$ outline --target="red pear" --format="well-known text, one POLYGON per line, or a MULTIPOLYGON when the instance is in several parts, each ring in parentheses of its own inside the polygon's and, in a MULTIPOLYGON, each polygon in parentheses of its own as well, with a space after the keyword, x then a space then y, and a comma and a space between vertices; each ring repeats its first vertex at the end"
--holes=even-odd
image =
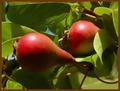
POLYGON ((25 35, 20 39, 19 40, 15 49, 16 49, 16 53, 18 61, 23 69, 31 71, 43 71, 49 69, 51 67, 55 66, 56 64, 60 64, 65 63, 74 62, 75 60, 73 56, 67 52, 60 48, 49 38, 45 35, 38 33, 30 33, 25 35))
POLYGON ((89 55, 90 54, 94 51, 93 44, 94 37, 96 33, 100 30, 96 25, 89 21, 84 20, 80 20, 76 22, 72 24, 72 25, 69 31, 68 36, 68 40, 67 38, 68 44, 68 46, 70 50, 71 54, 79 56, 89 55))

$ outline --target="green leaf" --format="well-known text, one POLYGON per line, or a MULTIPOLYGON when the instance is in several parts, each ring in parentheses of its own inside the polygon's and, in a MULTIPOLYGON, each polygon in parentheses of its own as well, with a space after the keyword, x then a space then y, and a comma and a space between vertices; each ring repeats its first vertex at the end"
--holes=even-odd
POLYGON ((113 21, 116 32, 116 33, 118 37, 118 11, 113 11, 112 13, 113 21))
POLYGON ((63 24, 59 22, 60 23, 55 23, 51 24, 48 26, 52 32, 60 38, 63 34, 64 30, 64 28, 63 24))
POLYGON ((59 39, 57 35, 53 38, 55 39, 53 40, 56 45, 59 45, 59 40, 58 42, 59 39))
POLYGON ((113 37, 113 41, 114 39, 117 43, 118 38, 116 33, 115 30, 113 22, 112 17, 109 15, 104 14, 102 17, 102 20, 104 28, 107 32, 109 36, 110 35, 112 39, 113 37))
POLYGON ((9 2, 10 7, 11 6, 23 5, 30 4, 34 4, 39 3, 41 2, 9 2))
POLYGON ((90 9, 91 9, 92 5, 91 6, 91 2, 81 2, 81 3, 85 8, 90 9))
POLYGON ((70 80, 68 76, 64 76, 64 78, 58 80, 57 83, 57 84, 55 88, 66 89, 71 89, 72 88, 70 80))
POLYGON ((117 77, 118 79, 118 55, 114 53, 114 59, 115 57, 114 62, 112 67, 111 76, 113 76, 115 79, 117 77))
MULTIPOLYGON (((111 72, 113 67, 113 63, 118 60, 115 59, 115 57, 113 51, 109 50, 111 49, 106 49, 103 54, 102 56, 102 60, 101 61, 99 57, 97 57, 96 66, 95 70, 96 68, 96 73, 99 77, 104 76, 104 77, 112 75, 111 74, 111 72)), ((112 79, 107 79, 110 80, 112 79)), ((117 66, 116 65, 116 67, 117 67, 117 66)))
POLYGON ((117 35, 118 37, 118 2, 114 2, 112 3, 110 8, 112 9, 112 17, 115 29, 117 35))
POLYGON ((56 74, 54 79, 53 80, 54 88, 72 88, 71 84, 70 83, 69 77, 66 76, 66 74, 68 71, 70 67, 67 65, 60 67, 58 71, 57 70, 57 74, 56 74))
POLYGON ((79 62, 89 62, 93 64, 94 64, 93 60, 91 60, 92 56, 88 56, 86 57, 76 58, 76 61, 79 62))
POLYGON ((50 79, 49 76, 49 72, 29 72, 22 69, 17 69, 17 70, 13 72, 12 77, 13 79, 21 84, 25 87, 28 88, 33 88, 31 89, 36 88, 40 88, 38 89, 43 88, 51 88, 50 84, 52 83, 48 80, 50 79))
MULTIPOLYGON (((107 58, 104 56, 101 61, 99 57, 97 54, 96 54, 83 58, 78 58, 75 60, 79 61, 77 65, 76 63, 76 67, 78 67, 81 73, 85 74, 86 70, 85 72, 85 68, 81 65, 81 62, 87 62, 82 65, 86 64, 87 66, 87 63, 92 63, 90 64, 94 65, 94 67, 96 70, 97 75, 100 76, 106 76, 107 75, 108 76, 110 74, 114 59, 113 55, 111 54, 107 54, 108 58, 107 58), (109 65, 108 63, 109 61, 109 65)), ((93 72, 93 69, 92 69, 88 72, 88 76, 92 77, 96 77, 95 76, 93 72)), ((104 54, 105 56, 105 53, 104 54)))
POLYGON ((6 89, 23 89, 23 86, 17 82, 16 82, 9 80, 8 80, 6 84, 6 89))
POLYGON ((10 54, 13 53, 13 44, 15 39, 11 39, 9 40, 8 40, 2 43, 2 57, 6 57, 10 54))
POLYGON ((111 35, 110 37, 106 30, 99 30, 101 31, 97 32, 95 36, 93 45, 96 52, 102 61, 102 55, 104 51, 108 48, 113 46, 114 45, 114 41, 111 37, 111 35))
POLYGON ((72 24, 73 20, 72 12, 70 10, 70 12, 67 17, 63 20, 61 22, 62 26, 63 25, 65 29, 63 30, 65 30, 69 29, 72 24))
POLYGON ((109 75, 105 76, 105 78, 104 78, 105 80, 109 80, 109 81, 117 81, 118 80, 118 59, 117 59, 117 54, 115 54, 114 52, 110 52, 108 51, 109 52, 109 56, 108 53, 105 53, 104 58, 105 59, 104 62, 106 66, 106 69, 110 69, 109 75), (111 67, 107 67, 108 65, 111 65, 111 67), (105 56, 108 56, 108 58, 106 58, 105 56), (108 64, 109 61, 109 64, 108 64), (107 55, 106 54, 107 54, 107 55), (106 63, 105 62, 106 62, 106 63))
POLYGON ((79 88, 81 80, 82 80, 82 75, 81 77, 82 72, 81 74, 78 69, 74 66, 70 65, 67 65, 63 66, 59 69, 55 78, 57 78, 53 80, 55 87, 56 88, 79 88))
POLYGON ((30 32, 34 32, 36 31, 32 29, 21 25, 16 24, 9 22, 2 22, 2 41, 4 42, 11 39, 16 37, 23 36, 23 35, 29 33, 30 32))
POLYGON ((13 52, 13 44, 15 40, 16 37, 19 37, 24 35, 30 32, 34 32, 36 31, 32 29, 24 26, 12 23, 8 22, 2 22, 2 57, 6 57, 7 56, 13 52))
POLYGON ((103 7, 97 7, 94 9, 94 13, 95 13, 100 16, 105 15, 103 14, 107 14, 110 15, 112 12, 113 11, 109 8, 103 7))
POLYGON ((81 8, 78 7, 80 7, 78 3, 69 3, 71 7, 72 20, 73 22, 72 23, 80 19, 81 15, 80 12, 81 12, 85 9, 81 8))
POLYGON ((31 4, 19 5, 9 6, 8 13, 7 11, 8 18, 10 21, 23 25, 30 27, 35 28, 43 24, 49 25, 49 23, 55 22, 59 22, 64 19, 69 12, 70 11, 70 7, 69 5, 64 3, 60 3, 54 2, 55 3, 49 2, 50 3, 40 2, 42 3, 35 4, 31 4))
POLYGON ((87 70, 86 67, 83 66, 85 65, 90 68, 90 70, 87 75, 87 76, 94 77, 96 76, 93 74, 93 68, 96 67, 96 62, 97 60, 96 56, 98 55, 95 54, 93 55, 81 58, 76 58, 77 63, 74 64, 74 66, 76 66, 79 70, 81 73, 85 74, 87 70))
POLYGON ((2 22, 2 40, 3 42, 7 40, 12 38, 11 31, 10 23, 8 23, 2 22))
MULTIPOLYGON (((72 12, 70 12, 67 18, 67 29, 69 29, 71 27, 73 19, 72 12)), ((66 26, 66 22, 64 25, 66 26)))
POLYGON ((113 9, 118 9, 118 1, 115 1, 111 3, 110 8, 113 9))
POLYGON ((94 44, 94 48, 96 52, 99 57, 97 61, 96 62, 96 70, 98 71, 96 71, 99 76, 103 76, 102 75, 106 76, 110 75, 110 71, 111 72, 114 61, 116 61, 116 60, 113 53, 113 49, 114 41, 111 37, 112 36, 109 36, 106 30, 101 30, 95 35, 94 44))
POLYGON ((5 2, 0 2, 0 6, 1 10, 2 11, 0 16, 2 21, 5 21, 5 9, 6 5, 5 7, 5 2))
POLYGON ((77 70, 75 70, 69 74, 71 74, 69 77, 72 87, 73 88, 78 88, 79 89, 80 88, 80 84, 82 80, 83 76, 83 74, 79 72, 78 68, 77 70))

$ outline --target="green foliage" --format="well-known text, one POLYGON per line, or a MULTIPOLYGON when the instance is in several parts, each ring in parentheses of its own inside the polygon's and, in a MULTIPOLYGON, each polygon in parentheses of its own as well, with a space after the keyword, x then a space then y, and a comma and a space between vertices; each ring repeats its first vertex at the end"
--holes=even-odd
POLYGON ((12 4, 12 5, 10 4, 7 14, 9 20, 16 23, 27 26, 33 28, 37 30, 40 30, 35 28, 39 27, 42 23, 43 26, 43 24, 48 25, 51 23, 55 23, 59 22, 65 18, 69 12, 70 10, 70 6, 68 4, 62 3, 39 3, 37 4, 26 4, 20 5, 12 4))
POLYGON ((111 7, 112 13, 112 17, 115 29, 115 30, 118 37, 118 2, 114 2, 113 4, 112 2, 110 9, 111 7))
POLYGON ((40 73, 36 72, 28 72, 24 70, 20 69, 18 69, 14 71, 12 77, 13 79, 21 84, 26 88, 51 88, 50 85, 50 80, 49 82, 50 77, 48 80, 49 74, 48 73, 50 72, 38 72, 40 73))
POLYGON ((105 50, 110 47, 113 46, 114 42, 112 38, 111 39, 111 35, 110 37, 107 32, 105 31, 107 30, 101 30, 97 33, 96 34, 94 41, 94 48, 96 52, 102 61, 102 55, 105 50), (104 38, 104 36, 105 36, 105 37, 104 38), (108 43, 108 41, 109 41, 109 42, 108 43))
POLYGON ((85 8, 90 9, 91 9, 92 6, 90 2, 82 2, 82 4, 85 8))
POLYGON ((96 7, 94 10, 94 11, 97 15, 102 16, 104 14, 109 14, 107 15, 111 14, 112 10, 111 12, 111 9, 104 7, 96 7))
POLYGON ((9 80, 8 80, 6 84, 6 88, 9 89, 22 89, 24 87, 22 85, 16 82, 9 80))
MULTIPOLYGON (((13 46, 15 39, 24 35, 30 32, 39 32, 47 35, 48 36, 59 46, 59 39, 64 36, 64 31, 69 29, 72 24, 73 23, 78 20, 88 20, 94 22, 98 27, 103 28, 97 33, 96 33, 93 44, 94 46, 94 50, 95 50, 94 54, 84 57, 80 57, 76 58, 77 63, 79 64, 69 65, 57 65, 56 68, 52 67, 49 71, 43 72, 28 72, 22 69, 13 69, 13 73, 10 77, 15 81, 9 80, 7 80, 6 87, 8 89, 14 89, 35 88, 79 88, 83 78, 85 74, 85 68, 79 63, 84 62, 89 63, 93 65, 96 71, 96 73, 100 78, 104 78, 104 80, 111 81, 115 81, 115 79, 118 79, 117 55, 118 29, 118 2, 108 2, 100 1, 102 2, 97 1, 99 2, 87 2, 71 3, 65 2, 67 3, 57 2, 10 2, 8 3, 9 7, 4 6, 4 10, 3 8, 4 13, 2 15, 4 19, 3 18, 2 25, 2 58, 5 59, 9 54, 13 53, 13 46)), ((84 88, 91 89, 95 88, 100 89, 105 88, 103 89, 112 88, 117 88, 117 84, 106 84, 99 81, 95 76, 92 69, 89 73, 88 71, 87 77, 82 87, 84 90, 84 88)))
POLYGON ((13 45, 14 41, 12 40, 7 40, 9 41, 4 41, 6 42, 2 43, 2 57, 6 58, 7 56, 13 52, 13 45), (6 50, 7 48, 7 52, 6 50))
POLYGON ((20 25, 9 22, 3 22, 2 25, 2 57, 6 57, 7 56, 13 52, 13 44, 15 40, 15 38, 23 36, 23 35, 29 33, 30 32, 34 32, 36 31, 32 29, 25 26, 20 25), (7 52, 6 50, 7 48, 7 52))

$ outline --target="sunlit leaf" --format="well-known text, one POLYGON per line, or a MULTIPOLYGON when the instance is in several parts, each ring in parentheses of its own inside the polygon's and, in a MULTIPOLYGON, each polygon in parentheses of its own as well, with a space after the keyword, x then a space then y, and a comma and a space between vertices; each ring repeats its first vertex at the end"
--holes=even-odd
POLYGON ((112 12, 112 10, 108 8, 104 7, 97 7, 94 9, 94 13, 95 13, 100 16, 104 15, 102 14, 108 14, 109 16, 112 12))
POLYGON ((6 84, 6 88, 9 89, 23 89, 23 86, 17 82, 9 80, 8 80, 6 84))
POLYGON ((13 44, 15 39, 11 39, 9 40, 8 40, 2 43, 2 57, 7 57, 8 55, 13 53, 13 44), (6 49, 7 49, 7 50, 6 51, 6 49))
POLYGON ((81 3, 85 8, 90 9, 91 9, 92 5, 91 6, 91 2, 81 2, 81 3))
POLYGON ((114 25, 116 31, 117 37, 118 35, 118 2, 113 2, 110 8, 112 9, 112 17, 114 25))
POLYGON ((18 2, 20 3, 16 2, 9 2, 9 5, 12 6, 22 5, 26 5, 27 3, 27 5, 32 4, 41 3, 39 2, 18 2))
POLYGON ((110 37, 106 30, 100 30, 100 31, 96 33, 94 40, 94 48, 96 52, 102 61, 102 55, 104 51, 108 48, 113 46, 114 42, 112 38, 110 37))

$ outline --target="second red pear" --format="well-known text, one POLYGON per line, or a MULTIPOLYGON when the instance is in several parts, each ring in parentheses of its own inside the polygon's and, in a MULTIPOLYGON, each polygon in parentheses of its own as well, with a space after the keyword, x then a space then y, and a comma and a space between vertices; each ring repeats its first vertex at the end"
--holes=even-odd
POLYGON ((71 54, 81 56, 91 54, 89 53, 93 52, 94 48, 93 47, 93 42, 95 34, 100 30, 95 24, 89 21, 84 20, 80 20, 74 23, 73 24, 70 29, 68 35, 68 43, 69 49, 71 53, 71 54))

